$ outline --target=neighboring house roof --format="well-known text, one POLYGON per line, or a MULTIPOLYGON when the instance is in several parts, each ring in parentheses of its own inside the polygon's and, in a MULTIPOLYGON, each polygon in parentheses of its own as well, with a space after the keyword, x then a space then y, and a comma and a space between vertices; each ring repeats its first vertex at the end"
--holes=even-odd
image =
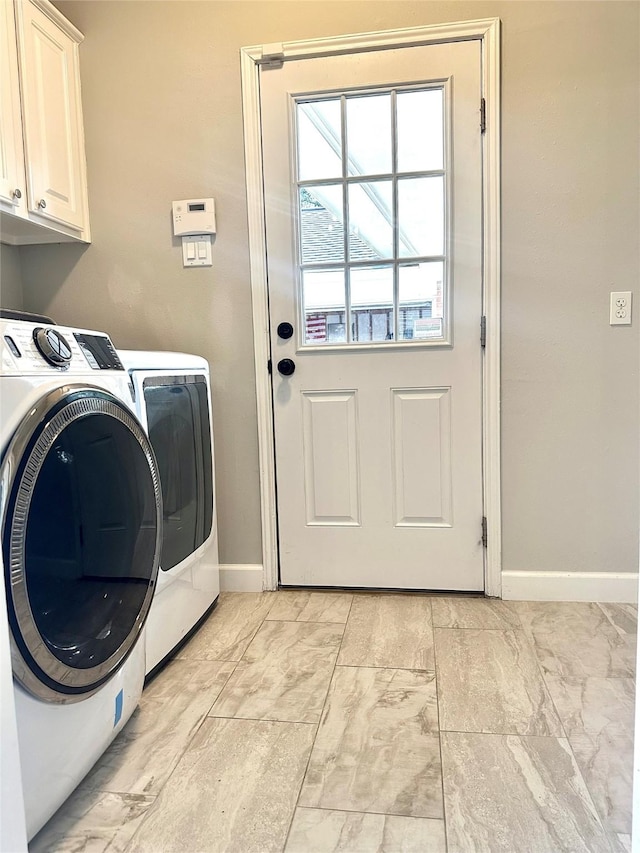
MULTIPOLYGON (((345 303, 344 250, 344 225, 328 208, 303 203, 300 210, 301 247, 303 270, 306 265, 320 263, 329 265, 320 272, 310 271, 309 277, 304 273, 304 294, 305 310, 308 315, 330 311, 343 311, 345 303)), ((358 287, 351 290, 351 306, 353 311, 392 310, 394 302, 390 262, 373 249, 371 245, 357 235, 351 234, 349 260, 354 261, 381 261, 367 265, 365 274, 358 279, 358 287)), ((400 308, 405 312, 415 309, 422 310, 427 308, 442 290, 442 283, 428 280, 436 274, 437 265, 419 263, 408 260, 402 263, 401 276, 402 298, 400 308)))
MULTIPOLYGON (((302 263, 328 262, 333 261, 340 263, 344 263, 344 230, 342 222, 336 219, 331 212, 322 207, 303 207, 301 211, 301 224, 302 263)), ((350 234, 349 260, 376 260, 381 259, 379 254, 356 234, 350 234)))

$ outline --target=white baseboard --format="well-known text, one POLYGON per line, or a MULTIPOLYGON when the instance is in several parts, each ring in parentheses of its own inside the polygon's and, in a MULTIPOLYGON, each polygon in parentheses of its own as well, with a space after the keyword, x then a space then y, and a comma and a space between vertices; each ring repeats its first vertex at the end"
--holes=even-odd
POLYGON ((220 591, 248 592, 261 592, 264 587, 263 583, 264 575, 263 566, 259 564, 239 565, 241 564, 230 564, 228 565, 220 565, 220 591))
MULTIPOLYGON (((638 573, 570 572, 505 571, 502 575, 502 596, 504 600, 557 601, 588 601, 634 603, 638 602, 638 573)), ((224 591, 247 592, 258 592, 264 589, 264 573, 262 564, 230 564, 220 566, 220 589, 224 591)))
POLYGON ((502 596, 504 600, 557 601, 586 601, 620 603, 636 603, 638 599, 638 573, 572 572, 510 571, 503 571, 502 576, 502 596))

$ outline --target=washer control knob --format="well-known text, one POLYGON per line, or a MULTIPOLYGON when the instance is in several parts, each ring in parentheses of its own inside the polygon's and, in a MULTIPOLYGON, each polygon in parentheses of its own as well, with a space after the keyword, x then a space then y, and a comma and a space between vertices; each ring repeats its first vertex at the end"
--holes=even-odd
POLYGON ((66 367, 70 363, 72 356, 71 347, 65 338, 55 328, 37 327, 33 333, 33 337, 36 347, 46 362, 57 367, 66 367))

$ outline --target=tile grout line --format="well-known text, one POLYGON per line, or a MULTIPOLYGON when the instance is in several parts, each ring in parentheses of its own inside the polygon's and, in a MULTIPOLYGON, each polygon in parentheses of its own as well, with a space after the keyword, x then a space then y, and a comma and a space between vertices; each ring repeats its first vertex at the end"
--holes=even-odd
MULTIPOLYGON (((339 641, 342 642, 345 628, 345 623, 325 622, 310 622, 287 620, 269 620, 265 618, 259 626, 252 641, 247 647, 242 660, 237 664, 244 663, 248 669, 255 665, 269 672, 270 651, 271 647, 268 640, 263 650, 264 654, 254 655, 251 659, 247 659, 248 653, 264 627, 266 633, 270 631, 269 626, 286 625, 296 626, 300 633, 306 632, 315 633, 332 631, 337 639, 337 630, 341 629, 339 641)), ((222 698, 222 690, 208 713, 211 718, 242 719, 251 719, 256 721, 275 722, 307 723, 315 726, 319 720, 301 720, 297 719, 281 720, 269 716, 257 717, 251 716, 247 717, 242 715, 242 701, 237 705, 235 711, 230 710, 226 713, 215 713, 216 705, 222 698)), ((285 651, 289 652, 295 648, 300 639, 294 636, 285 651)), ((332 676, 333 670, 329 667, 329 680, 332 676)), ((314 708, 311 712, 315 718, 317 712, 314 708)), ((244 699, 247 695, 246 690, 241 693, 244 699)), ((230 690, 238 687, 237 681, 230 690)), ((239 679, 243 678, 242 671, 239 675, 239 679)), ((233 673, 225 687, 233 677, 233 673)), ((273 631, 280 630, 274 627, 273 631)))
POLYGON ((501 738, 516 738, 529 739, 552 740, 570 740, 564 735, 552 735, 524 734, 516 732, 495 732, 459 729, 443 729, 442 731, 447 734, 479 735, 481 736, 501 738))
MULTIPOLYGON (((233 664, 232 668, 208 709, 200 721, 194 729, 184 749, 179 755, 176 765, 180 762, 186 751, 200 729, 205 720, 209 718, 209 714, 215 703, 231 677, 235 671, 238 662, 230 661, 199 661, 192 661, 195 663, 224 663, 233 664)), ((106 790, 97 787, 95 790, 107 793, 115 793, 136 795, 136 792, 126 791, 115 792, 106 790)), ((159 789, 157 794, 152 796, 158 797, 175 769, 175 765, 166 780, 159 789)), ((167 666, 174 662, 178 663, 183 660, 186 663, 192 662, 185 659, 173 659, 168 662, 167 666)), ((118 737, 126 730, 126 725, 118 735, 118 737)), ((111 743, 115 743, 116 739, 111 743)))
POLYGON ((569 742, 567 734, 562 717, 559 712, 555 701, 546 681, 545 674, 537 654, 535 643, 525 627, 517 608, 514 609, 522 627, 525 637, 525 641, 533 655, 541 680, 548 695, 558 720, 565 739, 569 742))
POLYGON ((174 766, 155 796, 154 802, 149 807, 124 849, 123 853, 130 849, 136 836, 148 819, 150 810, 155 807, 158 798, 167 784, 169 780, 173 775, 193 741, 207 719, 216 719, 208 716, 210 711, 235 672, 237 667, 260 627, 264 621, 264 618, 258 625, 241 657, 239 661, 220 661, 216 659, 212 661, 205 659, 173 658, 172 663, 182 661, 186 663, 193 661, 199 663, 208 663, 212 662, 225 663, 232 663, 233 667, 224 683, 221 687, 208 710, 195 728, 185 747, 180 753, 179 757, 174 766))
POLYGON ((325 625, 346 625, 346 621, 340 620, 302 620, 298 618, 296 619, 271 619, 265 618, 263 622, 275 622, 290 623, 302 625, 314 624, 325 625))
POLYGON ((367 664, 344 664, 340 663, 336 665, 341 668, 366 669, 373 669, 412 672, 429 673, 435 675, 435 668, 429 669, 425 669, 418 667, 387 666, 367 664))
POLYGON ((299 801, 309 767, 311 758, 315 745, 317 736, 323 717, 327 703, 335 673, 339 656, 346 631, 353 604, 353 596, 349 605, 347 617, 344 623, 344 628, 338 649, 336 655, 333 668, 329 679, 323 704, 316 727, 304 772, 302 776, 297 798, 294 806, 282 849, 283 853, 286 849, 296 812, 299 806, 299 801))
MULTIPOLYGON (((601 814, 597 806, 589 784, 584 775, 576 754, 573 745, 565 727, 562 718, 559 713, 554 699, 550 691, 548 691, 564 732, 564 737, 567 742, 579 774, 591 801, 592 806, 608 842, 611 846, 609 839, 610 832, 614 832, 614 830, 609 830, 605 825, 605 819, 601 814)), ((574 676, 570 676, 566 678, 576 678, 581 681, 584 681, 591 676, 580 677, 574 676)), ((586 734, 589 734, 588 730, 581 726, 581 731, 586 734)), ((546 678, 543 672, 542 676, 546 687, 547 685, 546 678)), ((562 680, 566 679, 562 676, 555 676, 562 680)))
MULTIPOLYGON (((148 818, 148 812, 155 804, 158 797, 168 782, 198 733, 204 724, 206 720, 217 720, 221 719, 232 720, 244 720, 248 722, 273 722, 283 724, 295 724, 311 726, 316 726, 316 731, 323 713, 321 712, 318 723, 304 722, 293 720, 265 720, 261 718, 223 717, 216 717, 209 715, 212 709, 235 672, 239 664, 242 662, 260 630, 266 622, 274 622, 278 621, 287 622, 291 621, 297 624, 298 620, 271 620, 267 618, 272 609, 270 607, 266 614, 257 625, 239 660, 235 661, 214 661, 222 663, 233 663, 233 667, 209 708, 194 730, 185 747, 177 761, 156 795, 148 810, 128 842, 124 852, 130 848, 136 836, 148 818)), ((207 663, 212 662, 205 658, 201 659, 195 658, 194 661, 200 663, 207 663)), ((310 759, 315 741, 315 735, 314 737, 309 755, 310 759)), ((183 660, 187 663, 190 658, 176 658, 176 660, 183 660)), ((295 806, 289 827, 290 830, 295 812, 295 806)), ((310 623, 313 624, 343 624, 341 623, 310 623)), ((306 768, 303 777, 303 782, 306 774, 306 768)), ((298 800, 301 793, 298 791, 298 800)), ((290 832, 287 830, 287 839, 290 832)), ((333 671, 329 682, 333 676, 333 671)), ((351 604, 348 609, 351 610, 351 604)), ((342 645, 342 638, 340 642, 342 645)))
POLYGON ((433 625, 434 630, 447 630, 470 631, 476 631, 500 633, 525 631, 524 627, 510 626, 503 628, 489 628, 477 626, 471 627, 455 625, 448 625, 444 626, 440 625, 433 625))
POLYGON ((442 742, 442 731, 440 723, 440 691, 438 681, 436 639, 434 622, 433 617, 433 606, 431 601, 430 607, 431 613, 431 627, 434 658, 434 680, 436 695, 436 707, 438 731, 438 739, 440 760, 441 776, 442 806, 442 815, 445 840, 445 851, 449 851, 448 828, 446 813, 446 805, 444 785, 444 768, 442 742))
POLYGON ((315 721, 285 720, 273 718, 257 717, 241 717, 225 715, 207 715, 206 719, 213 720, 222 720, 242 722, 253 722, 276 723, 286 725, 294 725, 317 726, 319 722, 315 721))
MULTIPOLYGON (((576 756, 575 752, 554 698, 548 687, 545 674, 537 654, 532 630, 530 635, 526 628, 525 630, 526 640, 531 648, 543 682, 560 723, 564 737, 566 741, 580 778, 588 795, 593 811, 597 818, 603 832, 606 841, 610 848, 613 849, 609 838, 609 834, 603 823, 603 819, 596 805, 590 788, 586 780, 576 756)), ((520 613, 516 610, 520 623, 524 625, 520 616, 520 613)), ((605 617, 606 619, 606 614, 599 608, 605 617)))
MULTIPOLYGON (((362 811, 354 809, 335 807, 328 808, 319 806, 300 806, 306 810, 326 813, 335 812, 347 815, 362 815, 366 817, 370 815, 384 817, 400 818, 415 821, 430 821, 436 823, 441 823, 444 825, 444 817, 427 817, 420 815, 410 815, 398 812, 362 811)), ((400 853, 395 850, 391 853, 400 853)))
MULTIPOLYGON (((511 635, 523 638, 523 650, 528 650, 531 654, 535 669, 538 674, 543 695, 550 705, 563 733, 566 738, 566 733, 559 713, 554 703, 539 662, 535 649, 525 631, 518 613, 514 610, 513 612, 518 621, 518 626, 514 625, 504 629, 484 628, 463 628, 447 626, 434 628, 434 630, 480 631, 484 633, 488 632, 497 635, 511 635)), ((476 728, 458 729, 443 729, 442 731, 461 733, 480 734, 494 734, 521 737, 555 737, 559 736, 548 732, 489 731, 480 730, 476 728)), ((520 664, 521 655, 519 653, 514 661, 515 668, 524 676, 523 670, 520 664)), ((523 679, 523 684, 530 699, 529 684, 523 679)))
MULTIPOLYGON (((209 712, 215 703, 235 671, 238 661, 220 661, 220 663, 233 663, 233 667, 217 694, 209 708, 191 734, 173 767, 156 794, 153 801, 145 812, 144 816, 125 847, 123 853, 130 849, 136 836, 148 818, 152 808, 154 808, 160 795, 179 765, 193 741, 207 719, 211 719, 209 716, 209 712)), ((175 658, 171 662, 182 660, 189 661, 186 659, 181 659, 175 658)), ((196 661, 200 663, 210 661, 196 661)), ((111 840, 115 837, 115 832, 111 840)))

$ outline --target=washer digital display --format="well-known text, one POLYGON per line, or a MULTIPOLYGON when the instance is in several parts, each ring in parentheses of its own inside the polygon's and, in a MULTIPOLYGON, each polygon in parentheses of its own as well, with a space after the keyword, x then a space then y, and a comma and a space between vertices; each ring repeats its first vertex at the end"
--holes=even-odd
POLYGON ((89 364, 95 370, 108 369, 125 370, 119 358, 113 345, 108 336, 74 333, 74 336, 82 350, 89 364))

